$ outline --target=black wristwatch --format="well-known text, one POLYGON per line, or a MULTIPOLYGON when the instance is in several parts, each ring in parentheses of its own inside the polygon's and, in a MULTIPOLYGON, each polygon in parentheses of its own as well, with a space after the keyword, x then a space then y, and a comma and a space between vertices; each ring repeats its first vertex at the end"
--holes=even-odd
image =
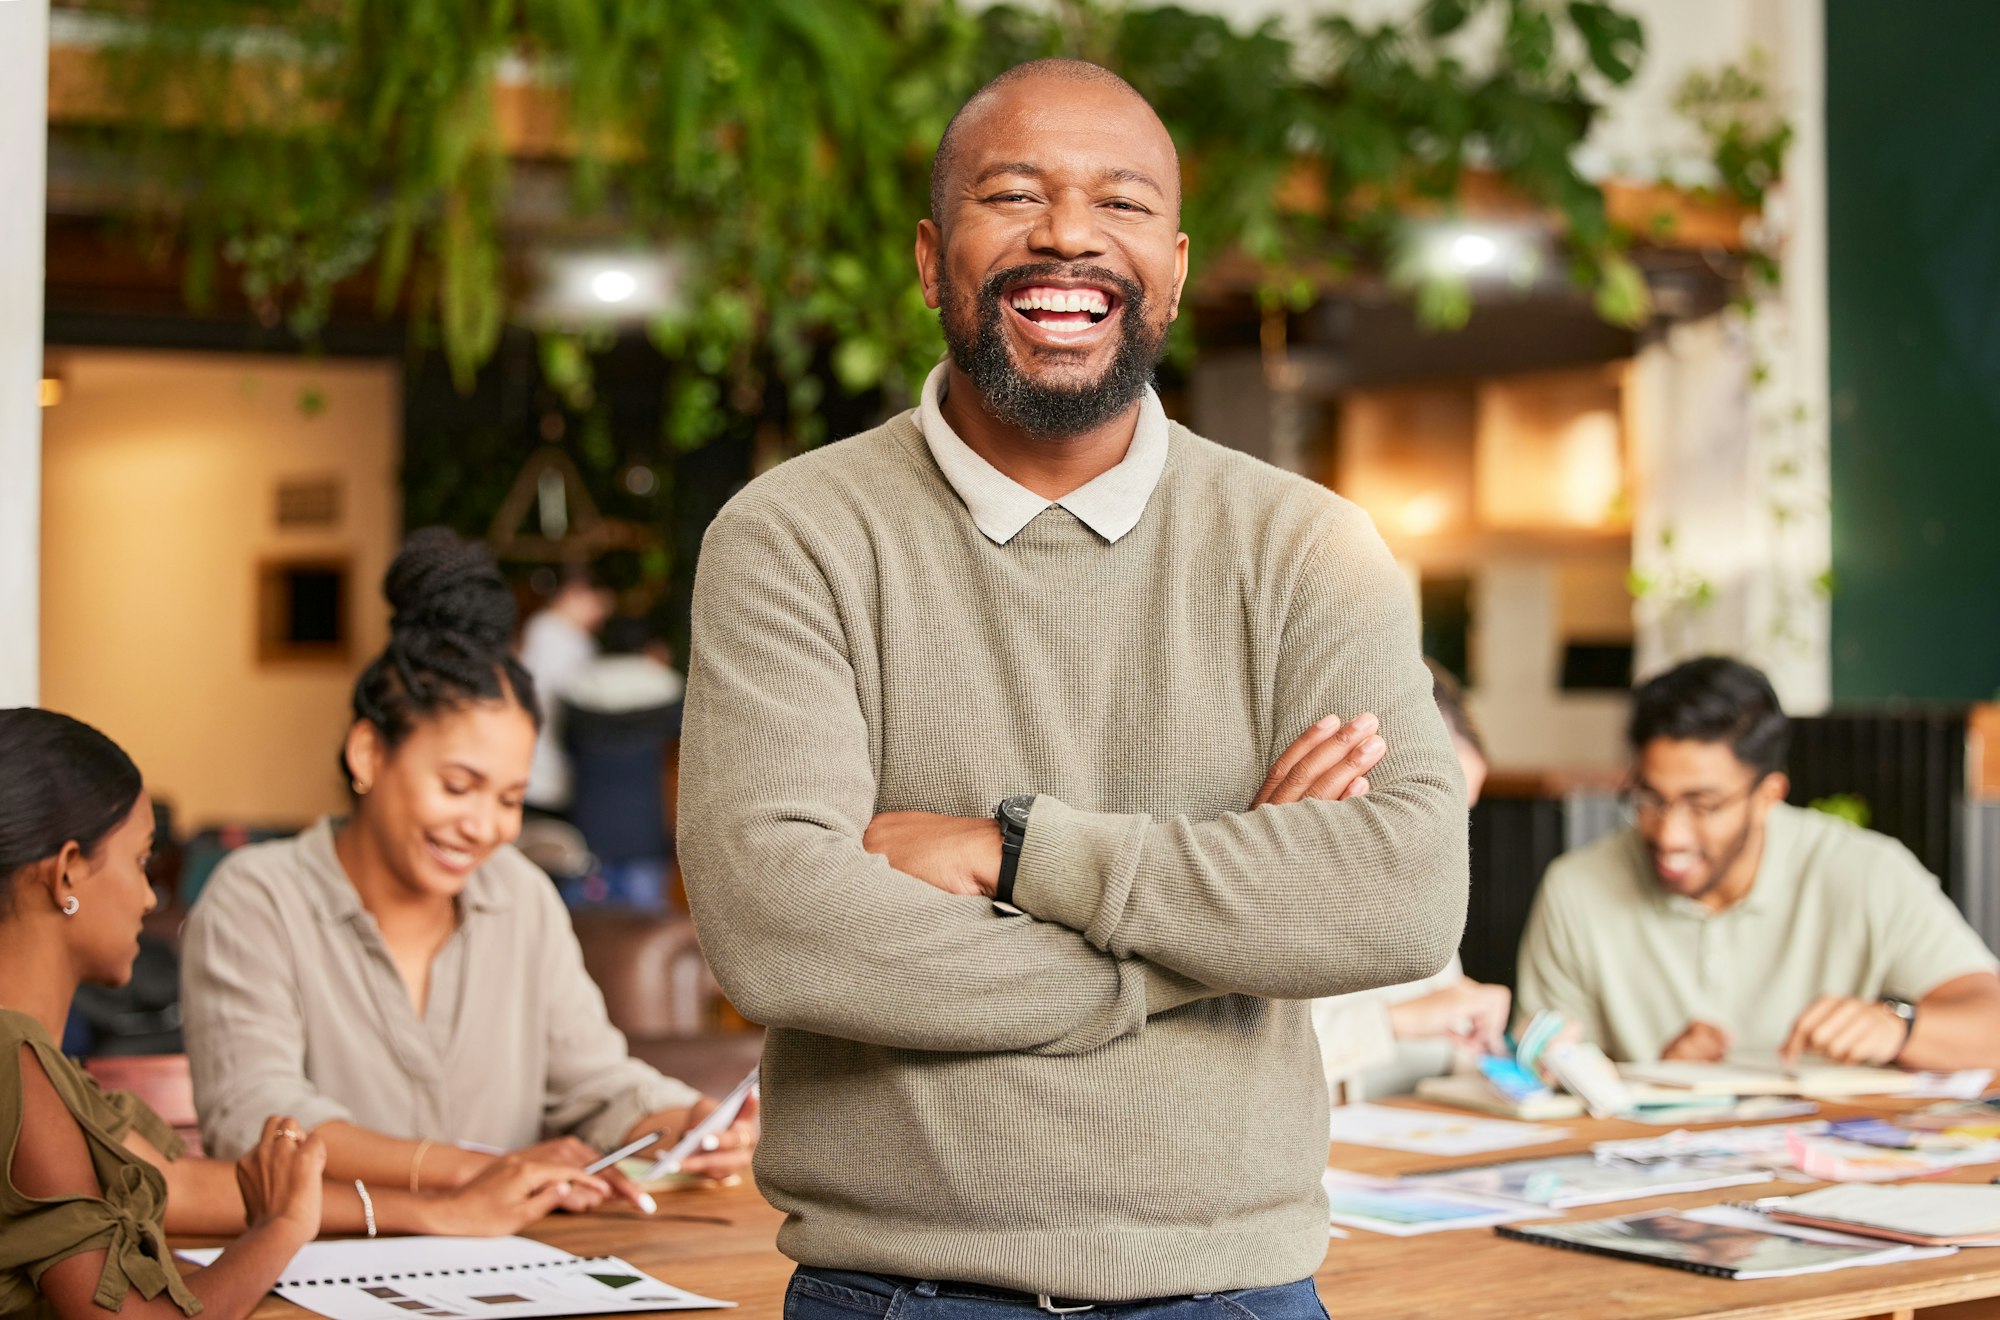
POLYGON ((1016 875, 1022 848, 1024 844, 1030 816, 1036 794, 1021 794, 1008 797, 1000 802, 994 813, 1001 834, 1002 858, 994 897, 996 902, 1012 906, 1016 875))

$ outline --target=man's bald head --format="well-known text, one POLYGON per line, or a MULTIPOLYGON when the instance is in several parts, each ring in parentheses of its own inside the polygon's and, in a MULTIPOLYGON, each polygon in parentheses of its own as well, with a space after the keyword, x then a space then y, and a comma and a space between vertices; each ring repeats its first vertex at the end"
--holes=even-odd
POLYGON ((930 208, 932 221, 942 228, 946 222, 950 186, 963 157, 966 133, 975 130, 979 113, 1010 88, 1029 81, 1071 82, 1116 89, 1138 103, 1157 127, 1173 157, 1175 178, 1170 182, 1176 208, 1180 199, 1179 161, 1170 136, 1149 103, 1129 82, 1110 70, 1087 61, 1065 58, 1048 58, 1026 62, 1007 69, 986 83, 963 104, 945 128, 934 156, 930 181, 930 208))

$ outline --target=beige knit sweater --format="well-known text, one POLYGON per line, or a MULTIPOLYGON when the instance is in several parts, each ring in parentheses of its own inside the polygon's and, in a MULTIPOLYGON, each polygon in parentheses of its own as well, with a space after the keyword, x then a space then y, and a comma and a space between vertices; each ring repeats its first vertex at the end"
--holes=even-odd
POLYGON ((1046 510, 1004 547, 980 534, 907 415, 766 473, 730 502, 708 531, 699 565, 684 744, 681 848, 702 944, 735 1005, 768 1027, 759 1186, 788 1217, 777 1244, 799 1262, 1109 1300, 1275 1285, 1310 1275, 1325 1254, 1326 1095, 1306 999, 1426 977, 1452 956, 1463 922, 1467 867, 1463 782, 1420 661, 1410 593, 1363 513, 1321 488, 1172 427, 1168 466, 1137 527, 1109 545, 1058 506, 1046 510), (874 812, 911 809, 981 817, 1015 792, 1038 792, 1015 895, 1032 919, 998 915, 988 901, 940 892, 862 850, 861 834, 874 812), (1365 800, 1246 809, 1278 752, 1317 718, 1376 711, 1389 747, 1365 800))

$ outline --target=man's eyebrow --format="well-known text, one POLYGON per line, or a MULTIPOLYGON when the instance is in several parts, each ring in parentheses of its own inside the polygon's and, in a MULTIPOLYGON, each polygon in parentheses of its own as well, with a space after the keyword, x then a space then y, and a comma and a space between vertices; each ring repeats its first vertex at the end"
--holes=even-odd
MULTIPOLYGON (((1046 172, 1042 167, 1031 162, 1016 161, 995 163, 985 168, 973 181, 974 186, 979 186, 996 177, 1008 175, 1017 175, 1035 178, 1045 177, 1046 172)), ((1130 167, 1112 167, 1098 172, 1097 179, 1101 182, 1126 183, 1142 185, 1165 197, 1165 191, 1154 176, 1142 170, 1130 167)))

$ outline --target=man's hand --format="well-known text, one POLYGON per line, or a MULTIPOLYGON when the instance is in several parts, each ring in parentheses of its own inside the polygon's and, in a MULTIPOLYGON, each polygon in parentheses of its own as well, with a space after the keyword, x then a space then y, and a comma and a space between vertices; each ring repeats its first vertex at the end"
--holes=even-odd
POLYGON ((1694 1020, 1662 1051, 1661 1058, 1666 1061, 1721 1062, 1733 1044, 1733 1036, 1721 1026, 1694 1020))
POLYGON ((863 834, 864 849, 885 858, 893 868, 949 893, 992 897, 997 889, 1002 857, 1000 825, 991 817, 968 818, 914 811, 881 813, 873 818, 863 834))
POLYGON ((1798 1018, 1779 1055, 1789 1067, 1802 1053, 1811 1052, 1841 1064, 1877 1066, 1893 1063, 1907 1042, 1908 1030, 1904 1020, 1880 1002, 1843 996, 1823 995, 1815 999, 1798 1018))
POLYGON ((1364 713, 1343 724, 1337 714, 1324 717, 1299 736, 1276 761, 1251 805, 1251 810, 1269 804, 1281 805, 1307 799, 1336 800, 1359 798, 1370 790, 1365 774, 1379 762, 1386 751, 1386 744, 1376 733, 1380 722, 1373 713, 1364 713))
POLYGON ((1511 1005, 1511 994, 1507 987, 1463 979, 1415 999, 1391 1005, 1388 1012, 1392 1028, 1399 1039, 1448 1039, 1456 1044, 1476 1048, 1487 1054, 1505 1053, 1504 1037, 1511 1005))

